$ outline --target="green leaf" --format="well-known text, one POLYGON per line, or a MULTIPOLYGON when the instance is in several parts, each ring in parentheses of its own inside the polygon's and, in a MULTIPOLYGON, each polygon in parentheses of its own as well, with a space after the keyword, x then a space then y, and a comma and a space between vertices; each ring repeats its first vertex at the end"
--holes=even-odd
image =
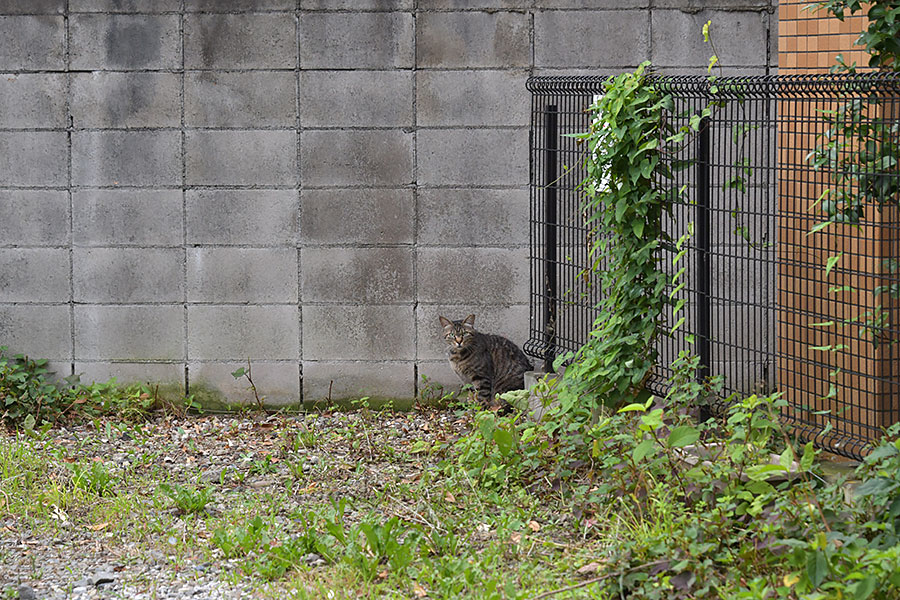
POLYGON ((804 447, 804 451, 800 463, 801 468, 805 471, 809 471, 812 467, 814 461, 815 455, 815 451, 814 446, 812 442, 808 442, 804 447))
POLYGON ((836 255, 829 257, 826 262, 826 266, 825 273, 826 277, 828 276, 835 266, 842 259, 843 253, 841 252, 836 255))
POLYGON ((498 428, 494 430, 493 437, 494 440, 497 444, 498 448, 503 456, 508 456, 513 450, 515 443, 513 435, 510 431, 502 428, 498 428))
POLYGON ((794 453, 791 447, 787 446, 780 456, 779 463, 784 469, 786 471, 790 471, 793 464, 794 458, 794 453))
POLYGON ((817 588, 824 580, 828 573, 828 566, 826 557, 822 550, 817 550, 807 556, 807 575, 813 588, 817 588))
POLYGON ((633 451, 632 457, 635 463, 639 462, 645 458, 653 448, 655 442, 651 439, 645 439, 636 446, 633 451))
POLYGON ((864 600, 870 596, 875 590, 878 584, 878 580, 874 575, 869 575, 853 585, 853 596, 855 600, 864 600))
POLYGON ((644 221, 637 220, 632 223, 632 230, 635 236, 639 238, 642 237, 645 224, 644 221))
POLYGON ((667 440, 667 445, 671 448, 680 448, 694 443, 700 438, 700 431, 692 426, 686 425, 682 425, 671 430, 667 440))

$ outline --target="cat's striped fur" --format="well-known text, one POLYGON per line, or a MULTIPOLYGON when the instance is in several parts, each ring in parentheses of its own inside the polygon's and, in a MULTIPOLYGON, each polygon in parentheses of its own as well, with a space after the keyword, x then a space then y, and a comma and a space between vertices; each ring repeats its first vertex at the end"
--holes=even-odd
POLYGON ((443 316, 439 317, 445 340, 448 345, 448 358, 455 371, 462 381, 473 385, 479 402, 486 407, 492 403, 496 394, 524 388, 524 372, 534 369, 532 363, 515 343, 501 336, 481 333, 474 329, 474 315, 469 315, 463 320, 451 321, 443 316))

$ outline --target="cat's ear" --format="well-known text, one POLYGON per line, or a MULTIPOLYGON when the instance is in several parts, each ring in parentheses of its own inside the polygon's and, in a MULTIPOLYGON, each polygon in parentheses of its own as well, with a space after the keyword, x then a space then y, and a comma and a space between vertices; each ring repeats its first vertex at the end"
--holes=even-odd
POLYGON ((439 316, 439 319, 442 326, 446 328, 451 326, 452 322, 448 319, 442 316, 439 316))
POLYGON ((463 321, 464 324, 469 326, 470 327, 474 327, 475 314, 469 314, 463 321))

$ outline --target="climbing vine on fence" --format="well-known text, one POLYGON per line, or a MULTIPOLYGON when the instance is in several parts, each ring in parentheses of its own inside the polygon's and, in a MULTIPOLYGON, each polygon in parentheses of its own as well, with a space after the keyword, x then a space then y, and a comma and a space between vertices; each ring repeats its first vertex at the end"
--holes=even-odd
POLYGON ((587 225, 593 229, 591 254, 593 271, 600 271, 599 265, 606 264, 600 275, 603 297, 589 340, 574 356, 570 353, 559 358, 557 363, 573 360, 566 370, 566 391, 560 398, 564 410, 578 405, 581 399, 590 397, 593 407, 597 403, 612 407, 643 394, 644 384, 657 358, 654 342, 658 336, 664 307, 670 301, 668 277, 661 268, 658 248, 669 239, 662 222, 680 190, 660 183, 672 180, 670 166, 661 159, 664 152, 683 141, 690 129, 697 130, 708 109, 690 118, 690 125, 679 131, 673 131, 664 116, 673 109, 671 97, 661 93, 647 76, 648 63, 644 63, 635 72, 621 74, 604 82, 605 93, 590 107, 593 118, 589 130, 576 136, 587 145, 586 177, 583 183, 587 225))

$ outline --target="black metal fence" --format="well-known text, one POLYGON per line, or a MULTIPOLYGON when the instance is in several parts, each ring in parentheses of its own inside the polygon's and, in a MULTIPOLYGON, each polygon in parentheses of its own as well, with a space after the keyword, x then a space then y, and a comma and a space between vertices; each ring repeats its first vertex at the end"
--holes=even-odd
MULTIPOLYGON (((684 166, 668 184, 685 191, 667 226, 675 240, 693 223, 686 282, 686 326, 658 342, 660 361, 648 384, 655 393, 664 393, 670 373, 668 366, 691 334, 705 374, 723 376, 726 394, 783 392, 790 406, 783 415, 801 437, 839 454, 859 458, 887 426, 900 420, 900 326, 897 309, 900 292, 900 221, 897 165, 887 160, 878 163, 878 182, 889 195, 883 207, 868 198, 859 222, 835 224, 813 232, 835 198, 859 197, 859 188, 870 185, 874 178, 855 172, 851 158, 860 146, 897 147, 900 124, 900 79, 890 74, 719 78, 714 95, 706 77, 654 78, 654 84, 673 98, 676 107, 668 117, 677 128, 713 102, 712 114, 691 141, 667 159, 684 166), (841 131, 851 119, 866 140, 839 137, 830 162, 814 169, 815 149, 824 144, 827 132, 841 131), (854 101, 859 110, 851 116, 841 109, 854 101)), ((568 134, 586 131, 592 117, 586 110, 603 91, 604 77, 534 77, 526 83, 532 94, 531 159, 531 333, 525 352, 546 362, 583 345, 596 317, 601 288, 592 274, 590 251, 594 233, 584 225, 580 185, 587 150, 568 134)), ((660 261, 672 271, 673 249, 663 249, 660 261)))

